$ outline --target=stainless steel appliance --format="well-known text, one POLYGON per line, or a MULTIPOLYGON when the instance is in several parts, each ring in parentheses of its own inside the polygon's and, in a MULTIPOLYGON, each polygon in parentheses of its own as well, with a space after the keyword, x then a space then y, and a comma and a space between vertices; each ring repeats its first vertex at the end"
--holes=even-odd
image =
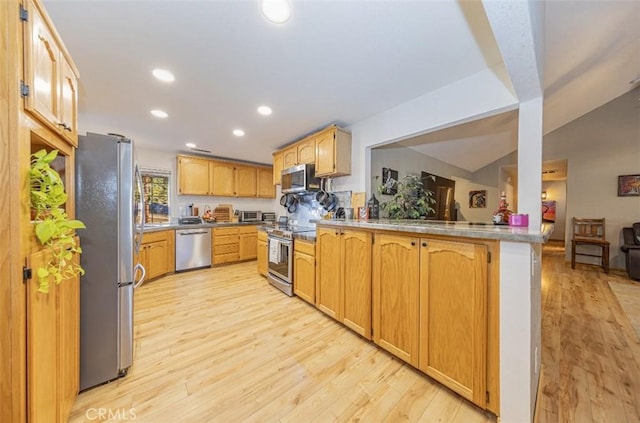
POLYGON ((268 237, 268 279, 269 283, 288 295, 293 297, 293 275, 292 271, 293 259, 293 240, 294 234, 304 232, 315 232, 315 228, 303 227, 288 227, 279 226, 267 229, 268 237))
POLYGON ((144 222, 142 185, 139 171, 134 159, 133 142, 123 136, 89 133, 79 137, 79 146, 76 153, 76 216, 86 224, 86 229, 80 232, 82 252, 80 262, 85 271, 80 284, 80 391, 126 375, 133 359, 133 298, 134 278, 140 269, 140 284, 144 278, 144 269, 140 264, 134 265, 134 250, 139 252, 144 222))
POLYGON ((320 188, 320 179, 315 176, 315 164, 302 164, 281 170, 281 191, 283 194, 300 193, 311 191, 318 191, 320 188))
POLYGON ((211 228, 189 228, 187 229, 179 229, 175 231, 175 249, 176 253, 175 260, 175 268, 176 272, 191 270, 202 268, 211 267, 211 228))
POLYGON ((262 212, 260 211, 239 211, 239 221, 244 222, 258 222, 262 221, 262 212))
POLYGON ((262 221, 266 223, 274 223, 276 219, 276 213, 274 212, 263 212, 262 215, 262 221))

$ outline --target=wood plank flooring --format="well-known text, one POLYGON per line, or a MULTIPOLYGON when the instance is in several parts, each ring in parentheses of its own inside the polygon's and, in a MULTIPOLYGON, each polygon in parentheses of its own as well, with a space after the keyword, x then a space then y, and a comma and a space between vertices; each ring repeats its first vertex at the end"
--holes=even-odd
POLYGON ((635 283, 619 272, 604 273, 599 267, 578 264, 572 272, 569 263, 564 263, 564 248, 550 243, 543 248, 542 296, 542 368, 536 422, 640 422, 640 343, 627 317, 622 310, 609 286, 608 281, 629 284, 635 283))
MULTIPOLYGON (((70 421, 81 422, 134 420, 138 422, 422 422, 492 422, 496 419, 321 313, 300 299, 288 297, 271 287, 257 272, 255 261, 207 270, 177 274, 144 285, 135 292, 135 362, 127 377, 79 394, 70 421)), ((640 343, 606 283, 606 278, 626 278, 600 273, 595 267, 579 266, 573 272, 564 261, 561 250, 545 247, 543 258, 543 370, 537 418, 537 422, 640 422, 640 343)))

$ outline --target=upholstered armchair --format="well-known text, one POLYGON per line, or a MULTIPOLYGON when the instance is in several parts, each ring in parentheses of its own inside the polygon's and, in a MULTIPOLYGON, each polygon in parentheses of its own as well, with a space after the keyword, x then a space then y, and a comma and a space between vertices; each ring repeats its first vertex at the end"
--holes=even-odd
POLYGON ((623 227, 623 233, 624 243, 621 247, 621 250, 626 254, 626 269, 631 279, 640 280, 640 222, 632 224, 632 227, 623 227))

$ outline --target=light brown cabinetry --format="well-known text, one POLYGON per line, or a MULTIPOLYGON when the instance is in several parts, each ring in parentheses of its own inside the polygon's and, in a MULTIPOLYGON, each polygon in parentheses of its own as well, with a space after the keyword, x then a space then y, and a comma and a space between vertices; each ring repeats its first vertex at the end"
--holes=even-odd
POLYGON ((270 168, 257 168, 257 197, 264 198, 275 198, 275 187, 273 183, 273 170, 270 168))
POLYGON ((281 172, 284 167, 283 156, 283 152, 277 152, 273 154, 273 185, 277 185, 281 184, 281 172))
POLYGON ((254 167, 235 165, 235 194, 239 197, 257 197, 257 169, 254 167))
MULTIPOLYGON (((27 342, 28 406, 27 418, 29 422, 63 422, 67 420, 79 389, 79 275, 63 280, 59 285, 50 280, 49 293, 38 292, 39 281, 35 276, 27 282, 27 300, 29 305, 27 309, 27 342)), ((30 266, 34 271, 45 264, 50 254, 48 250, 41 250, 31 255, 30 266)), ((74 255, 74 260, 78 261, 78 256, 74 255)))
POLYGON ((171 230, 166 231, 148 232, 143 235, 143 239, 138 258, 138 262, 144 266, 146 271, 145 280, 151 280, 175 271, 175 231, 171 230))
POLYGON ((22 89, 25 97, 25 107, 32 115, 65 139, 74 146, 78 146, 77 115, 77 86, 78 72, 46 14, 37 1, 29 0, 25 4, 28 17, 26 22, 25 55, 24 79, 27 85, 22 89))
POLYGON ((178 188, 178 195, 206 195, 236 197, 252 197, 275 198, 275 192, 272 182, 272 170, 268 167, 255 166, 231 162, 214 160, 198 157, 178 155, 177 160, 178 188))
MULTIPOLYGON (((376 234, 373 252, 374 267, 373 290, 373 323, 374 341, 383 348, 416 367, 469 400, 482 407, 487 407, 488 349, 487 335, 488 245, 464 241, 454 241, 389 234, 376 234)), ((497 386, 491 394, 497 396, 497 386)))
POLYGON ((206 159, 186 156, 178 156, 178 194, 187 195, 210 195, 210 161, 206 159))
POLYGON ((486 311, 487 297, 487 246, 477 244, 429 239, 420 239, 420 336, 419 369, 469 400, 481 406, 485 404, 486 381, 487 319, 486 311))
POLYGON ((210 195, 223 196, 236 196, 235 164, 224 162, 210 161, 210 195))
POLYGON ((373 339, 376 344, 414 366, 418 367, 419 334, 419 255, 418 238, 386 234, 376 234, 373 250, 373 301, 372 305, 373 317, 373 339))
POLYGON ((351 134, 335 125, 330 126, 291 145, 284 149, 273 154, 274 184, 281 184, 281 170, 295 165, 308 163, 315 164, 316 177, 335 177, 349 175, 351 171, 351 134))
POLYGON ((250 226, 240 226, 238 230, 239 232, 239 260, 249 260, 257 258, 257 226, 252 225, 250 226))
POLYGON ((264 231, 258 231, 257 240, 257 266, 258 272, 262 275, 266 277, 268 273, 268 248, 267 233, 264 231))
POLYGON ((293 266, 293 286, 295 295, 311 304, 315 304, 315 244, 314 242, 297 239, 294 239, 293 266))
POLYGON ((283 161, 283 168, 285 169, 296 165, 297 163, 297 148, 298 147, 294 146, 284 150, 282 153, 283 161))
POLYGON ((221 227, 212 229, 212 264, 217 265, 253 259, 257 258, 258 238, 257 225, 236 225, 238 226, 221 227))
POLYGON ((328 228, 318 228, 316 237, 318 262, 316 269, 316 304, 319 309, 347 326, 367 339, 371 338, 371 232, 346 229, 328 228))
POLYGON ((321 177, 335 177, 349 175, 351 174, 351 134, 335 126, 331 126, 325 130, 315 135, 316 152, 315 163, 316 176, 321 177))

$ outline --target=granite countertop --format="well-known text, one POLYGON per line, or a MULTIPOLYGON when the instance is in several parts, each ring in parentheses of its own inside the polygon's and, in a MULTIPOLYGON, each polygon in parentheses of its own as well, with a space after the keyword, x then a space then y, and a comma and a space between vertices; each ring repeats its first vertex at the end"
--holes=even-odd
POLYGON ((398 220, 381 219, 377 220, 350 220, 339 219, 335 220, 312 220, 311 222, 321 226, 347 227, 376 230, 385 230, 415 233, 465 237, 517 242, 540 243, 547 242, 553 230, 553 224, 542 224, 539 230, 526 227, 515 227, 484 222, 448 221, 398 220))
POLYGON ((202 228, 209 228, 226 227, 233 226, 256 225, 260 228, 264 223, 262 222, 218 222, 214 223, 188 224, 189 225, 174 223, 164 223, 145 225, 144 233, 154 232, 168 230, 187 229, 202 228))

